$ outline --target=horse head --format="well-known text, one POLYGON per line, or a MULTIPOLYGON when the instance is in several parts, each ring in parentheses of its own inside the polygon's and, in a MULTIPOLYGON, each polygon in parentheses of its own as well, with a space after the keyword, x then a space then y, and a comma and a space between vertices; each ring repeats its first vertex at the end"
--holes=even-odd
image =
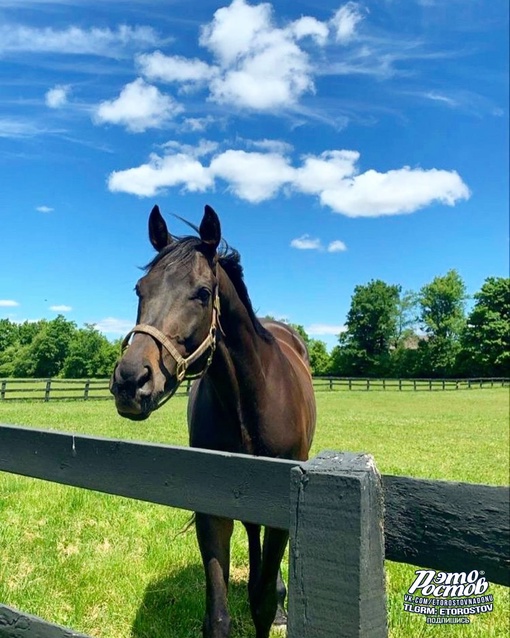
POLYGON ((139 300, 136 325, 124 339, 122 355, 115 368, 110 383, 110 389, 115 398, 117 411, 122 416, 136 420, 144 420, 166 400, 173 395, 184 378, 201 375, 210 363, 216 343, 216 330, 219 318, 219 296, 217 272, 217 250, 221 237, 220 221, 212 207, 206 206, 197 237, 174 238, 169 232, 158 207, 154 206, 149 218, 149 239, 158 254, 146 268, 146 273, 137 283, 135 289, 139 300))

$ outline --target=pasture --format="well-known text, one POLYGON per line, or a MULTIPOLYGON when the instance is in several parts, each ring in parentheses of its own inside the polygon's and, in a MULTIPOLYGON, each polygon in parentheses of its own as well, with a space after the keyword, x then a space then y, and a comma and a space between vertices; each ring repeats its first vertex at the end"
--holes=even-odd
MULTIPOLYGON (((204 576, 193 530, 180 534, 190 516, 187 512, 4 474, 0 478, 0 601, 101 638, 185 638, 199 635, 203 611, 204 576)), ((501 388, 455 392, 392 393, 322 392, 317 394, 319 421, 312 454, 324 449, 363 451, 373 454, 380 472, 420 477, 506 485, 509 472, 508 391, 501 388)), ((112 437, 186 445, 186 397, 175 397, 167 406, 140 425, 119 418, 111 402, 38 404, 13 402, 0 405, 0 422, 26 425, 112 437)), ((443 635, 446 630, 463 637, 507 636, 508 589, 491 585, 489 592, 495 596, 494 613, 471 617, 472 623, 451 628, 426 626, 424 618, 402 612, 403 595, 413 580, 415 567, 387 562, 387 581, 390 636, 396 638, 443 635)), ((244 530, 239 524, 233 536, 230 598, 235 638, 249 637, 252 631, 246 594, 248 558, 244 530)))

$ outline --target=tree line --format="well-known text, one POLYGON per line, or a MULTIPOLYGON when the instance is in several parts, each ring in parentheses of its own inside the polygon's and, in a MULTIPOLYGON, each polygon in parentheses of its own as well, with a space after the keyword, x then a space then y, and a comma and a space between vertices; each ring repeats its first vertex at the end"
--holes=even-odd
POLYGON ((353 376, 384 378, 394 377, 403 378, 510 377, 510 278, 488 277, 474 297, 474 305, 468 315, 465 311, 467 297, 465 284, 457 271, 451 270, 446 275, 436 277, 417 292, 403 291, 401 286, 389 284, 380 280, 373 280, 366 284, 356 286, 353 293, 344 332, 340 334, 338 343, 329 354, 324 342, 309 338, 302 326, 295 326, 307 343, 314 375, 353 376))
MULTIPOLYGON (((491 377, 510 376, 510 278, 488 277, 475 295, 473 308, 467 315, 464 308, 468 299, 464 282, 454 269, 445 275, 436 277, 418 292, 403 291, 401 286, 373 280, 354 289, 344 331, 339 336, 338 344, 329 353, 324 342, 310 337, 302 326, 294 325, 308 345, 313 375, 318 376, 343 376, 419 378, 491 377)), ((120 352, 120 339, 112 343, 90 323, 79 329, 75 323, 60 315, 54 319, 20 323, 0 318, 0 377, 42 378, 51 377, 78 378, 109 378, 120 352)))

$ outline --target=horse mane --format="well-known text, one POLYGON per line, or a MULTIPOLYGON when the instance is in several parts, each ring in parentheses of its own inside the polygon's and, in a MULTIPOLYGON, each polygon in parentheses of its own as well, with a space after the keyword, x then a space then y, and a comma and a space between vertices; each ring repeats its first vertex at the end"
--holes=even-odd
MULTIPOLYGON (((244 274, 239 251, 229 246, 223 239, 218 251, 218 261, 232 283, 241 302, 244 306, 255 330, 256 334, 268 342, 274 341, 274 337, 262 324, 255 314, 244 279, 244 274)), ((202 242, 200 238, 195 236, 172 236, 173 241, 160 251, 153 260, 143 267, 144 272, 148 272, 170 254, 176 262, 180 262, 184 264, 190 261, 196 250, 201 251, 202 242)), ((199 230, 192 223, 186 222, 193 228, 199 230)))
POLYGON ((240 259, 240 255, 238 251, 230 247, 224 242, 219 255, 219 262, 231 281, 237 293, 240 300, 247 311, 253 326, 257 334, 267 342, 274 342, 274 337, 262 324, 255 314, 244 279, 244 274, 240 259))

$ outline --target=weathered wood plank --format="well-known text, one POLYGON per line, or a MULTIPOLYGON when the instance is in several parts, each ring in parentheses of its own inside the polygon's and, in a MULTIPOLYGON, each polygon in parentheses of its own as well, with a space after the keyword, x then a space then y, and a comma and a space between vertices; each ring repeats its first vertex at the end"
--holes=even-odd
POLYGON ((382 527, 382 493, 380 477, 370 456, 347 453, 323 452, 317 457, 292 471, 291 499, 293 514, 290 530, 289 605, 288 638, 383 638, 387 636, 386 608, 384 577, 384 549, 382 527))
POLYGON ((181 508, 285 529, 289 528, 289 496, 290 472, 299 462, 137 442, 133 442, 12 426, 0 425, 0 470, 98 491, 181 508))
POLYGON ((385 531, 386 559, 448 571, 460 571, 483 570, 487 579, 494 583, 510 586, 510 525, 509 488, 431 480, 427 480, 385 475, 383 479, 385 506, 385 531))
POLYGON ((49 623, 39 618, 0 604, 0 638, 91 638, 85 635, 57 625, 49 623))

